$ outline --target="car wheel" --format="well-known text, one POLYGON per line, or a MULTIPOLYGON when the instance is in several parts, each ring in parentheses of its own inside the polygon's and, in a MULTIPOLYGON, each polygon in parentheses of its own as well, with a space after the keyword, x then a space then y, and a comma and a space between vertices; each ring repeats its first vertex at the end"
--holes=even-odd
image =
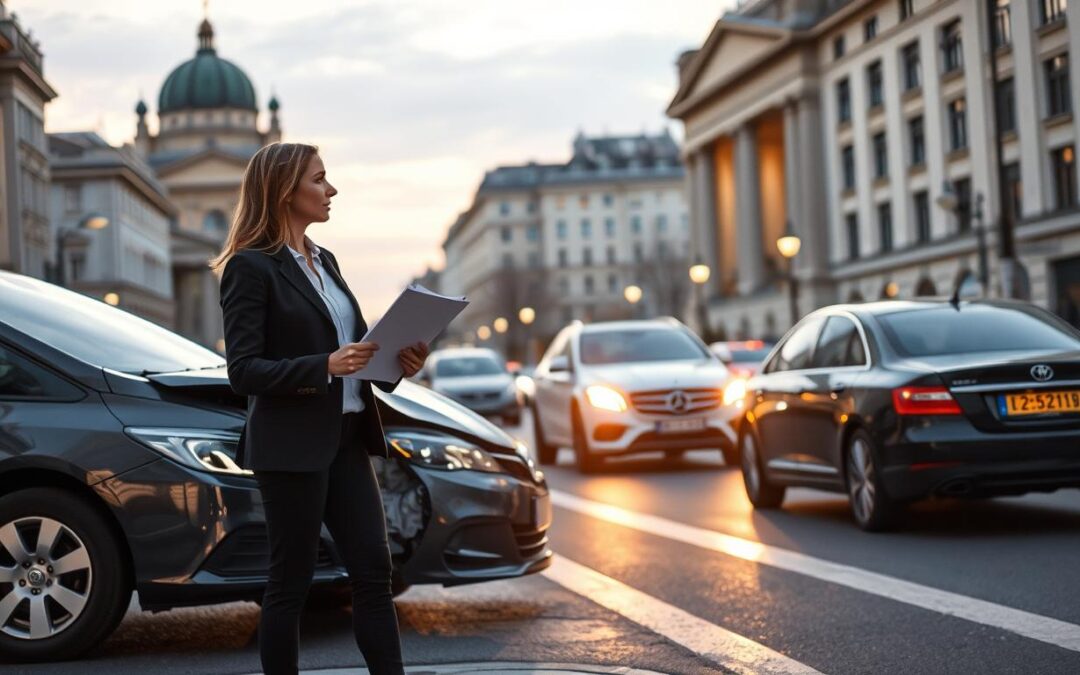
POLYGON ((558 447, 547 442, 543 430, 543 426, 539 415, 538 408, 534 403, 531 408, 538 461, 540 465, 554 465, 556 462, 558 447))
POLYGON ((758 444, 752 429, 748 429, 741 435, 740 446, 740 460, 745 489, 749 500, 756 509, 771 509, 779 507, 782 503, 786 492, 786 486, 773 484, 764 473, 758 444))
POLYGON ((572 413, 573 417, 573 447, 576 465, 579 472, 584 474, 596 472, 600 467, 602 459, 593 454, 589 446, 583 422, 578 410, 574 408, 572 413))
POLYGON ((867 531, 882 531, 887 529, 894 523, 898 510, 898 505, 887 497, 882 487, 874 457, 873 442, 869 435, 864 430, 856 430, 849 440, 845 456, 845 478, 852 514, 859 527, 867 531))
POLYGON ((102 642, 115 628, 124 615, 131 596, 125 557, 111 527, 86 500, 57 488, 31 488, 0 497, 0 653, 9 658, 21 661, 62 660, 74 658, 102 642))

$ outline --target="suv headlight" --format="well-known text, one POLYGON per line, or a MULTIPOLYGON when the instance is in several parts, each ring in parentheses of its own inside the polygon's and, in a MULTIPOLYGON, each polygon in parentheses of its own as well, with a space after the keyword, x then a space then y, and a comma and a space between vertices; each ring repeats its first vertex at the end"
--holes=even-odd
POLYGON ((442 470, 470 470, 497 473, 503 472, 502 468, 492 455, 470 443, 454 437, 434 432, 414 431, 395 431, 387 434, 387 441, 396 452, 416 464, 442 470))
POLYGON ((213 429, 193 429, 128 427, 123 430, 130 437, 142 444, 179 463, 197 470, 238 475, 253 475, 253 471, 242 469, 235 461, 239 439, 239 433, 213 429))

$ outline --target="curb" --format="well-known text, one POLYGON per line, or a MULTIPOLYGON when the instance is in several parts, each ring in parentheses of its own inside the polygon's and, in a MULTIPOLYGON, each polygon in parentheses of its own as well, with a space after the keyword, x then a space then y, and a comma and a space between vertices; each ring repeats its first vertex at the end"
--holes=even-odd
MULTIPOLYGON (((472 663, 426 664, 406 667, 406 675, 466 675, 472 673, 479 673, 517 675, 603 674, 610 675, 667 675, 659 672, 627 667, 618 667, 583 664, 515 662, 476 662, 472 663)), ((365 668, 350 667, 300 671, 305 675, 365 675, 370 672, 365 668)))

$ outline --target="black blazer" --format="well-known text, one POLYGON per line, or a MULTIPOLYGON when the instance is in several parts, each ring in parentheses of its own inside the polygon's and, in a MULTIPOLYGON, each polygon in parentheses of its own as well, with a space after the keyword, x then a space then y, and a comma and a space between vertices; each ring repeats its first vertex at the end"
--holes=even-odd
MULTIPOLYGON (((221 293, 228 377, 233 391, 248 398, 247 420, 240 439, 238 463, 245 468, 268 471, 317 471, 329 467, 339 446, 343 397, 342 379, 336 376, 328 383, 328 356, 339 348, 336 331, 329 311, 287 248, 283 247, 275 253, 244 249, 231 257, 223 269, 221 293)), ((370 455, 389 456, 376 403, 369 381, 362 381, 361 396, 364 402, 361 439, 370 455)), ((323 266, 347 294, 357 315, 356 340, 368 331, 357 301, 343 280, 334 255, 322 247, 323 266)), ((376 383, 382 390, 393 391, 396 383, 376 383)))

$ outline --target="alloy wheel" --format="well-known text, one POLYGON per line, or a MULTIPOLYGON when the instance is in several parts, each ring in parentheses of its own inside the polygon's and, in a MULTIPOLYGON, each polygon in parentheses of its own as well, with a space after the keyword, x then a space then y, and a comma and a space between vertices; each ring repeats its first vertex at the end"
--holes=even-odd
POLYGON ((852 442, 848 456, 848 487, 852 508, 858 521, 865 524, 872 518, 876 503, 876 493, 873 460, 868 446, 862 438, 855 438, 852 442))
POLYGON ((748 491, 753 495, 757 495, 760 491, 761 478, 758 466, 757 451, 755 442, 752 435, 748 433, 744 436, 744 440, 741 455, 742 468, 744 477, 748 491))
POLYGON ((0 631, 19 639, 38 640, 55 636, 73 625, 86 608, 93 582, 92 562, 86 545, 73 530, 54 518, 32 516, 17 519, 0 526, 0 631))

